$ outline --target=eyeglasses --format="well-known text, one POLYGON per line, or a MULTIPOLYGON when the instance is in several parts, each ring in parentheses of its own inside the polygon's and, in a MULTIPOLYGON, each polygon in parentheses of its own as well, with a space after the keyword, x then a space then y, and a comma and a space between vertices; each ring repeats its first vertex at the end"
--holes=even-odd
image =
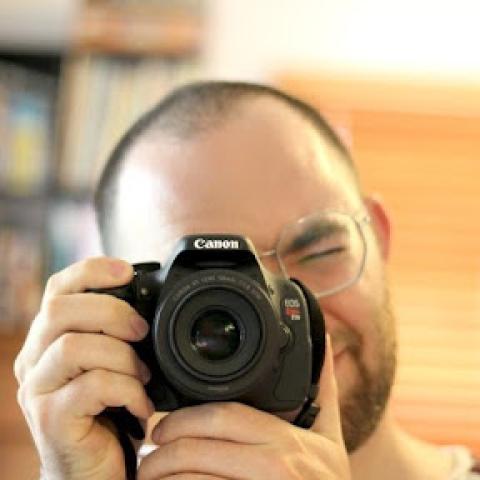
POLYGON ((363 211, 355 215, 340 212, 328 211, 312 213, 284 226, 274 249, 260 254, 260 258, 275 256, 282 272, 287 278, 295 278, 305 284, 314 294, 316 298, 328 296, 346 289, 358 281, 364 270, 367 252, 367 243, 363 229, 364 225, 370 223, 370 217, 363 211))

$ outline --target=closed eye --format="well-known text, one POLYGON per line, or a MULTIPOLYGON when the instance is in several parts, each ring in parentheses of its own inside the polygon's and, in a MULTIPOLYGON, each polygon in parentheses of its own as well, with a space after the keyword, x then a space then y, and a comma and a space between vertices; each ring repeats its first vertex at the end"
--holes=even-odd
POLYGON ((305 256, 301 257, 298 261, 299 264, 307 263, 308 261, 315 260, 323 259, 330 256, 344 252, 348 249, 342 246, 335 247, 325 250, 318 252, 314 252, 305 256))

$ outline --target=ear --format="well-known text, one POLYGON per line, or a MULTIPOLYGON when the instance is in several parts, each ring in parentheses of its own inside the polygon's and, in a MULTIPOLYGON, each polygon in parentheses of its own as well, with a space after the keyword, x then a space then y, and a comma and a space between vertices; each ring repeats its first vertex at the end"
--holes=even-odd
POLYGON ((378 195, 364 197, 364 203, 368 210, 383 259, 386 260, 389 258, 391 237, 391 225, 390 218, 382 201, 378 195))

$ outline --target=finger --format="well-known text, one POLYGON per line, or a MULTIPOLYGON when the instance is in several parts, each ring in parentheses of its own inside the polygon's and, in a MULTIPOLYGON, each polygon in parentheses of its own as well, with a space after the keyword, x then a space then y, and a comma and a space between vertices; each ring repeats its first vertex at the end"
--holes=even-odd
POLYGON ((127 341, 134 341, 143 338, 148 330, 148 324, 133 307, 126 302, 108 294, 88 293, 62 295, 54 297, 45 305, 43 315, 47 319, 43 327, 51 337, 57 337, 65 331, 78 331, 103 333, 127 341))
POLYGON ((15 364, 15 373, 20 383, 24 378, 27 370, 35 365, 48 346, 63 334, 70 331, 83 332, 99 332, 126 341, 137 341, 141 339, 147 334, 149 327, 147 323, 129 304, 110 295, 102 295, 91 293, 64 295, 53 297, 44 302, 43 309, 33 323, 28 336, 15 364))
POLYGON ((152 440, 158 444, 164 444, 183 437, 214 438, 248 444, 261 444, 276 440, 282 428, 285 428, 285 422, 269 413, 260 411, 242 404, 233 402, 213 402, 191 407, 182 408, 171 413, 162 418, 152 432, 152 440))
POLYGON ((330 335, 326 334, 326 341, 325 360, 320 379, 319 392, 316 401, 320 408, 320 411, 312 427, 312 430, 323 435, 336 443, 343 444, 343 438, 341 426, 341 421, 338 396, 338 389, 334 371, 334 363, 330 335))
POLYGON ((51 276, 48 281, 46 286, 44 298, 48 298, 55 295, 79 293, 88 289, 99 288, 107 288, 119 286, 127 284, 132 279, 133 273, 133 267, 128 263, 122 260, 108 257, 96 257, 94 258, 89 258, 73 264, 51 276))
POLYGON ((182 438, 161 446, 156 450, 145 457, 142 462, 138 471, 138 480, 151 480, 181 474, 186 475, 191 472, 235 479, 263 480, 267 478, 277 478, 268 461, 268 455, 258 451, 258 447, 251 445, 237 444, 232 442, 210 439, 182 438))
POLYGON ((28 382, 20 387, 18 398, 23 411, 28 419, 31 430, 42 437, 50 438, 57 442, 65 444, 76 444, 92 433, 93 429, 104 428, 105 422, 95 417, 109 407, 125 407, 131 413, 137 417, 147 419, 153 411, 153 405, 147 396, 141 383, 133 377, 101 370, 92 370, 83 374, 53 393, 42 395, 31 395, 28 391, 28 382))
POLYGON ((148 419, 154 411, 154 406, 146 394, 141 382, 130 376, 98 369, 86 372, 53 393, 33 398, 47 398, 53 413, 52 418, 49 425, 44 425, 44 429, 50 431, 51 435, 68 435, 70 440, 74 442, 79 441, 89 434, 96 421, 95 417, 101 413, 108 407, 124 407, 133 415, 142 419, 148 419))
POLYGON ((28 375, 28 381, 33 394, 43 394, 51 392, 60 388, 68 382, 89 370, 101 369, 135 377, 144 384, 148 382, 150 375, 148 368, 138 357, 132 347, 123 341, 105 335, 78 333, 66 333, 49 346, 37 364, 28 375))

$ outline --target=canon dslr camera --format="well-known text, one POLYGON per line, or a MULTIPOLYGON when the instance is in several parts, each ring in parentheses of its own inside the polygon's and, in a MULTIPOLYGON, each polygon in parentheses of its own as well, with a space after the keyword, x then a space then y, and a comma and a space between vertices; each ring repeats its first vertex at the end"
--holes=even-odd
POLYGON ((168 411, 184 406, 206 402, 236 400, 266 411, 290 411, 302 407, 308 399, 313 400, 316 393, 315 388, 324 358, 324 321, 316 300, 299 282, 273 275, 262 266, 250 241, 242 236, 232 235, 191 235, 182 238, 163 267, 156 263, 134 264, 135 274, 131 283, 119 288, 95 290, 100 293, 108 293, 126 301, 136 309, 150 324, 150 333, 143 341, 131 343, 139 356, 151 368, 152 376, 145 389, 158 411, 168 411))

